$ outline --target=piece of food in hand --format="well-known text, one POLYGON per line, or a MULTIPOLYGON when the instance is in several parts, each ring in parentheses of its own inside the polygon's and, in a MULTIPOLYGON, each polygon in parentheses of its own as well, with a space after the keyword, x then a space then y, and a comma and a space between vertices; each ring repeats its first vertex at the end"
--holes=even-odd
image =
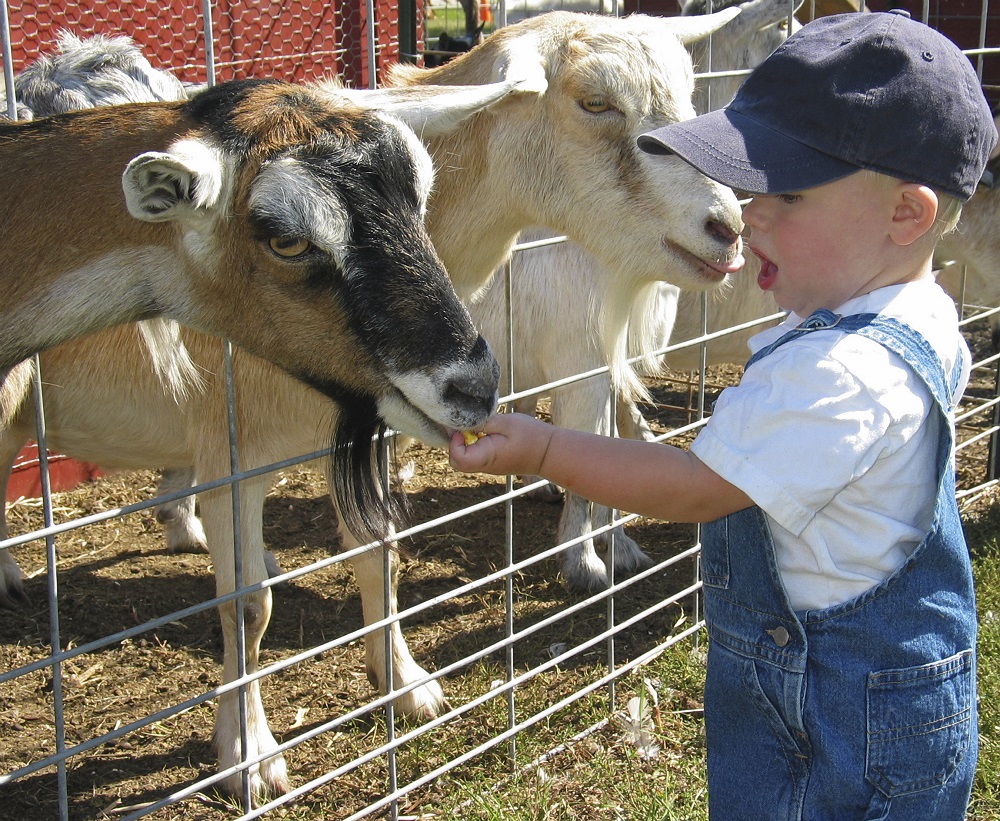
POLYGON ((473 444, 486 435, 486 433, 481 431, 475 431, 467 430, 461 432, 466 446, 473 444))

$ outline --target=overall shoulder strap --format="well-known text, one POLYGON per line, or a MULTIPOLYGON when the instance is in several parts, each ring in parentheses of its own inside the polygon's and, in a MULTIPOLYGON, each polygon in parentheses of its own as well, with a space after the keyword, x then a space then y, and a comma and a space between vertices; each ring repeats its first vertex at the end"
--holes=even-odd
MULTIPOLYGON (((810 333, 834 329, 849 333, 857 333, 882 345, 903 359, 928 386, 939 402, 948 410, 953 406, 958 385, 962 371, 961 362, 956 364, 950 380, 946 380, 944 368, 936 352, 927 340, 911 327, 896 319, 872 313, 843 316, 821 308, 799 325, 753 355, 748 362, 747 368, 779 347, 810 333)), ((959 356, 964 356, 964 352, 959 349, 959 356)))

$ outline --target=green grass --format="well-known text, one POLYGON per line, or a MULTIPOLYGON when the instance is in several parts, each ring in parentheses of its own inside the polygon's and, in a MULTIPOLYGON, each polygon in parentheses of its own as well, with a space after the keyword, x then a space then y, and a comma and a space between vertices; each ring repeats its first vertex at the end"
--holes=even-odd
POLYGON ((465 12, 457 2, 446 6, 433 5, 435 14, 434 18, 425 18, 424 23, 425 43, 427 48, 436 48, 437 38, 443 31, 454 37, 465 35, 465 12))

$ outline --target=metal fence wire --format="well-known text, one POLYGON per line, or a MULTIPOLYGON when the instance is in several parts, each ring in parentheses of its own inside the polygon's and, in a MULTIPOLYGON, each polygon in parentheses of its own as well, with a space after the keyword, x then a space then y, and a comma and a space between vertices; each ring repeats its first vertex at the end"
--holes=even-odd
MULTIPOLYGON (((322 806, 323 818, 408 817, 412 807, 431 804, 442 781, 462 784, 472 770, 492 772, 492 783, 560 755, 622 713, 618 687, 641 688, 645 665, 673 647, 697 648, 700 630, 697 529, 617 514, 570 544, 556 539, 559 506, 532 499, 547 483, 514 477, 498 482, 453 474, 441 452, 415 444, 402 458, 413 462, 403 486, 410 499, 408 517, 397 526, 401 571, 398 610, 388 604, 396 570, 378 543, 343 551, 317 463, 329 452, 317 451, 241 472, 235 430, 240 397, 233 378, 234 353, 224 345, 233 472, 229 477, 196 485, 195 493, 231 492, 235 531, 233 562, 240 578, 240 482, 266 473, 274 483, 265 507, 265 534, 281 566, 265 581, 217 598, 207 554, 166 552, 153 508, 190 497, 190 487, 158 494, 154 472, 106 476, 80 490, 53 492, 47 463, 44 370, 36 358, 35 397, 42 494, 10 500, 7 515, 11 535, 0 543, 25 570, 28 599, 4 615, 0 651, 0 787, 5 818, 283 818, 302 806, 322 806), (610 557, 620 525, 649 551, 651 563, 623 579, 608 558, 608 584, 590 592, 569 592, 554 568, 561 553, 596 536, 610 537, 610 557), (237 692, 240 760, 219 773, 211 740, 215 701, 237 692), (388 661, 401 633, 427 674, 404 682, 389 660, 375 677, 390 683, 380 696, 363 667, 367 643, 388 661), (375 554, 382 563, 382 610, 364 619, 349 563, 375 554), (245 668, 246 623, 259 616, 251 594, 272 590, 274 604, 259 670, 245 668), (235 602, 239 651, 234 679, 222 685, 218 606, 235 602), (285 793, 255 796, 254 773, 278 752, 288 760, 290 785, 285 793), (262 752, 251 742, 258 685, 277 741, 262 752), (397 707, 441 686, 447 700, 414 720, 397 715, 397 707), (231 800, 214 791, 226 777, 238 786, 231 800)), ((486 30, 553 8, 503 2, 463 8, 452 2, 258 2, 151 3, 144 0, 74 0, 61 4, 0 0, 4 77, 11 111, 13 75, 53 48, 57 33, 129 35, 153 64, 194 85, 238 77, 278 76, 302 82, 339 74, 350 86, 373 87, 388 64, 440 51, 441 31, 461 39, 472 14, 486 30)), ((701 332, 656 354, 702 365, 645 378, 653 399, 641 406, 659 440, 685 443, 700 428, 714 395, 739 375, 737 366, 709 367, 711 346, 776 319, 774 315, 709 333, 717 303, 706 296, 697 302, 701 332)), ((967 505, 993 487, 999 375, 990 332, 1000 305, 963 304, 963 324, 976 356, 973 382, 958 414, 960 498, 967 505)), ((989 94, 996 40, 986 2, 973 14, 955 15, 975 39, 959 43, 977 63, 989 94)), ((606 366, 542 386, 521 385, 510 366, 506 403, 607 376, 606 366)), ((945 30, 957 21, 925 5, 910 12, 945 30)), ((961 268, 942 259, 959 302, 966 300, 961 268)), ((670 9, 593 5, 571 8, 612 14, 670 9)), ((557 239, 523 243, 515 253, 529 253, 557 239)))

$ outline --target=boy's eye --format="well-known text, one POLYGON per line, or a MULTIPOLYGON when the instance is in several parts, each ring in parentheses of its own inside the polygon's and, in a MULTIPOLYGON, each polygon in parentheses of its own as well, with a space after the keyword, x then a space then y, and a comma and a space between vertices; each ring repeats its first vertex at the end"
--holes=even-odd
POLYGON ((789 204, 796 202, 800 199, 800 195, 794 194, 788 193, 790 194, 782 194, 778 195, 778 199, 783 202, 789 204))

